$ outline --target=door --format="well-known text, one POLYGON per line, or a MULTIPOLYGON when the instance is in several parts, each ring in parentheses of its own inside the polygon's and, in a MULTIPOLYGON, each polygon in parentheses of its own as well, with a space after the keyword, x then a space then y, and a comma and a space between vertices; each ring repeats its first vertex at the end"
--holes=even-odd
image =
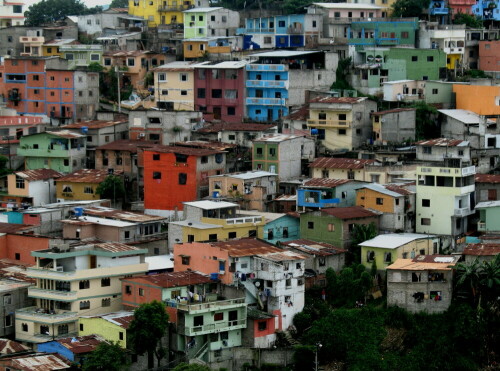
POLYGON ((94 255, 90 255, 90 269, 93 269, 97 267, 96 262, 96 256, 94 255))
POLYGON ((214 119, 221 119, 221 107, 213 107, 214 119))

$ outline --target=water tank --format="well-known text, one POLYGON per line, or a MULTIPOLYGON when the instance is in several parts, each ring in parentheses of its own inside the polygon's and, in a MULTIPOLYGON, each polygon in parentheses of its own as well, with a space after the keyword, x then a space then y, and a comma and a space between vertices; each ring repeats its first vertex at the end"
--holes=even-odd
POLYGON ((75 216, 79 217, 83 215, 83 208, 81 207, 75 207, 74 210, 75 216))
POLYGON ((81 132, 85 134, 89 133, 88 132, 88 127, 86 126, 82 126, 81 128, 81 132))
POLYGON ((214 191, 212 194, 213 199, 214 198, 218 198, 219 196, 219 192, 218 191, 214 191))
POLYGON ((318 129, 311 129, 311 135, 318 135, 319 132, 318 129))

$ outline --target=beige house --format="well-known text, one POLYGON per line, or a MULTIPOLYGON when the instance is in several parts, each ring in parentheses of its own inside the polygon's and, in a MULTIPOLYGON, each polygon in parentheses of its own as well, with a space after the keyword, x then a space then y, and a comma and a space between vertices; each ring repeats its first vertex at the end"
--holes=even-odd
POLYGON ((54 180, 61 177, 63 174, 51 169, 36 169, 34 170, 29 170, 19 171, 7 176, 8 195, 3 197, 4 202, 12 204, 19 207, 23 204, 28 204, 31 206, 40 206, 47 203, 55 202, 55 197, 56 189, 54 180))
POLYGON ((177 61, 158 66, 154 71, 154 84, 155 88, 154 95, 157 108, 179 111, 194 111, 194 67, 195 62, 177 61))
POLYGON ((66 244, 56 245, 49 249, 32 252, 37 260, 36 266, 28 269, 28 276, 36 280, 36 285, 28 289, 28 296, 36 300, 36 306, 17 310, 15 315, 16 319, 16 340, 31 343, 38 343, 50 341, 60 337, 76 336, 78 332, 78 318, 82 315, 97 315, 112 312, 121 309, 121 279, 127 276, 144 275, 148 270, 148 265, 144 262, 146 250, 119 243, 108 243, 92 244, 81 243, 72 245, 66 244))

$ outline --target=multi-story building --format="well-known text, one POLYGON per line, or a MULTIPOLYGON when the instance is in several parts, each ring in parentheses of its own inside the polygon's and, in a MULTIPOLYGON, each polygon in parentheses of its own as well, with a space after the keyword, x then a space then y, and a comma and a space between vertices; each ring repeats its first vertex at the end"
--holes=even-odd
POLYGON ((183 11, 184 21, 184 39, 219 36, 234 36, 236 32, 237 27, 239 27, 240 17, 239 12, 220 7, 197 7, 183 11))
POLYGON ((237 33, 243 36, 242 50, 300 47, 313 48, 317 47, 319 39, 322 35, 322 16, 319 14, 293 14, 289 15, 284 15, 254 18, 245 18, 245 28, 238 29, 237 33))
POLYGON ((312 178, 341 179, 347 179, 352 180, 365 181, 365 166, 371 164, 375 164, 376 160, 366 159, 334 158, 324 157, 318 157, 309 165, 311 172, 310 174, 312 178))
POLYGON ((64 46, 68 46, 78 44, 77 40, 72 38, 66 39, 61 38, 53 39, 49 39, 45 38, 45 41, 41 48, 43 56, 48 57, 52 57, 56 56, 59 57, 63 57, 61 49, 64 46))
POLYGON ((479 69, 489 72, 500 72, 500 63, 499 65, 500 57, 499 49, 500 47, 500 41, 496 40, 489 41, 479 41, 479 69))
POLYGON ((249 119, 257 121, 275 121, 289 114, 292 108, 297 108, 304 104, 307 90, 329 90, 335 78, 329 71, 337 69, 338 55, 333 53, 328 53, 316 51, 303 51, 279 50, 250 55, 256 61, 246 65, 246 98, 245 102, 246 110, 246 115, 249 119))
POLYGON ((36 280, 36 285, 28 289, 28 296, 36 299, 36 306, 23 308, 16 311, 16 339, 30 343, 38 343, 60 338, 78 334, 78 316, 83 315, 94 315, 112 312, 121 308, 121 278, 128 276, 141 275, 148 271, 147 265, 144 261, 145 250, 119 243, 101 243, 97 244, 62 245, 50 249, 32 252, 37 259, 36 266, 28 269, 28 276, 36 280))
POLYGON ((456 110, 468 110, 482 116, 499 116, 500 114, 499 98, 500 94, 500 87, 495 85, 491 86, 476 85, 454 84, 453 87, 453 92, 456 96, 456 110))
POLYGON ((20 207, 23 205, 40 206, 49 203, 49 204, 55 201, 55 185, 54 181, 62 176, 60 173, 51 169, 45 169, 41 168, 39 169, 20 171, 8 175, 8 197, 10 202, 12 202, 12 198, 16 198, 15 206, 20 207))
POLYGON ((417 193, 416 210, 416 233, 428 233, 446 236, 447 245, 454 248, 468 230, 468 216, 474 213, 475 186, 474 184, 475 166, 464 166, 459 159, 448 158, 442 166, 417 166, 417 184, 416 189, 417 193))
POLYGON ((92 63, 97 63, 101 65, 103 62, 102 57, 103 53, 103 49, 102 45, 69 44, 70 45, 63 45, 59 48, 63 58, 69 61, 68 69, 74 69, 78 67, 88 67, 92 63))
POLYGON ((415 47, 416 37, 418 26, 418 18, 393 18, 389 19, 377 19, 373 20, 353 21, 348 30, 348 45, 362 46, 365 48, 373 46, 382 46, 389 47, 400 46, 415 47))
MULTIPOLYGON (((500 29, 496 28, 483 28, 477 29, 466 29, 465 53, 464 58, 464 62, 465 68, 475 69, 479 69, 479 44, 483 41, 495 40, 499 38, 500 34, 500 29)), ((493 56, 489 49, 487 53, 483 53, 487 56, 493 56)), ((475 5, 476 1, 472 0, 475 5)))
POLYGON ((477 4, 478 3, 474 0, 447 0, 447 6, 450 8, 450 12, 454 18, 455 15, 462 13, 465 14, 473 14, 473 6, 477 4))
POLYGON ((415 143, 417 160, 435 162, 441 162, 447 158, 460 158, 464 164, 471 164, 471 153, 470 142, 466 140, 456 139, 439 138, 437 139, 425 140, 419 141, 415 143))
POLYGON ((492 174, 476 174, 475 176, 476 198, 476 202, 492 201, 496 201, 500 199, 500 175, 492 174))
POLYGON ((98 73, 92 72, 68 70, 68 61, 56 57, 38 58, 23 57, 25 58, 13 58, 4 60, 4 79, 0 82, 1 88, 7 95, 7 107, 12 108, 21 114, 47 115, 54 121, 63 123, 67 120, 88 120, 94 118, 99 98, 99 82, 98 73))
POLYGON ((184 17, 183 11, 195 7, 195 0, 184 0, 180 1, 174 0, 164 0, 156 2, 142 2, 135 0, 129 0, 128 13, 132 16, 140 17, 146 20, 149 27, 156 27, 160 25, 169 25, 174 28, 177 25, 183 25, 184 17))
MULTIPOLYGON (((355 206, 356 202, 356 190, 366 184, 366 183, 349 179, 332 179, 325 177, 325 178, 316 178, 305 180, 297 191, 297 206, 302 208, 303 212, 307 209, 318 209, 332 207, 338 207, 355 206)), ((328 170, 325 170, 325 176, 327 175, 328 170)))
POLYGON ((217 150, 192 148, 177 146, 163 146, 159 145, 145 150, 144 155, 144 205, 146 210, 182 210, 184 202, 196 200, 208 196, 208 176, 220 174, 225 170, 225 153, 217 150))
POLYGON ((240 204, 243 209, 263 211, 267 211, 267 203, 276 197, 277 191, 277 182, 278 178, 277 174, 264 171, 252 171, 243 173, 232 173, 209 176, 209 195, 215 198, 220 198, 229 199, 240 204))
POLYGON ((154 96, 157 104, 157 108, 162 109, 180 111, 194 111, 194 62, 178 61, 162 65, 154 69, 154 81, 155 91, 154 96))
POLYGON ((496 233, 500 232, 500 201, 486 201, 477 203, 475 208, 479 211, 479 220, 477 226, 478 232, 492 233, 496 233))
POLYGON ((18 276, 11 278, 7 277, 0 279, 0 293, 2 304, 0 307, 0 316, 3 320, 3 325, 0 329, 0 337, 5 338, 15 334, 15 327, 14 312, 18 309, 32 305, 32 299, 28 298, 28 288, 34 284, 28 280, 23 280, 18 276))
MULTIPOLYGON (((56 181, 56 197, 58 202, 62 202, 74 200, 81 200, 79 201, 100 199, 101 195, 96 192, 100 183, 104 182, 105 180, 110 174, 107 170, 86 169, 80 169, 60 177, 56 181)), ((112 174, 116 175, 121 175, 122 173, 117 171, 112 174)))
POLYGON ((245 89, 245 67, 248 62, 244 61, 227 61, 225 62, 202 63, 195 65, 194 84, 194 98, 195 108, 203 113, 206 120, 210 121, 214 119, 234 123, 241 123, 245 115, 245 107, 244 103, 245 89))
POLYGON ((18 56, 25 57, 39 57, 43 56, 43 46, 45 42, 45 38, 42 36, 38 36, 39 32, 27 31, 28 36, 23 36, 19 37, 19 42, 22 46, 22 51, 18 56), (36 36, 32 36, 35 34, 36 36))
POLYGON ((250 237, 263 238, 263 231, 265 223, 265 218, 260 215, 238 214, 238 204, 222 201, 214 201, 204 200, 184 203, 184 220, 169 223, 168 244, 170 252, 175 243, 202 241, 230 240, 250 237))
POLYGON ((500 253, 500 244, 496 243, 476 243, 474 244, 467 244, 462 253, 465 259, 465 263, 469 264, 477 260, 481 263, 488 261, 493 261, 500 253))
POLYGON ((311 137, 279 134, 271 134, 255 139, 253 143, 252 170, 262 170, 277 174, 280 180, 285 180, 298 177, 302 174, 302 160, 312 161, 315 156, 315 146, 314 141, 311 137))
POLYGON ((247 315, 244 290, 236 297, 228 297, 224 295, 225 287, 211 278, 208 274, 204 275, 194 271, 177 271, 170 273, 165 273, 129 278, 122 281, 122 289, 123 305, 127 308, 134 309, 140 305, 155 300, 164 301, 173 327, 170 336, 169 349, 177 353, 177 357, 183 360, 187 358, 191 362, 202 361, 214 367, 230 361, 233 355, 230 348, 242 345, 242 331, 247 325, 247 315))
POLYGON ((5 0, 1 0, 0 5, 0 28, 5 28, 15 26, 20 26, 24 25, 25 18, 24 13, 23 7, 25 6, 25 2, 17 2, 13 3, 5 0))
POLYGON ((490 1, 482 0, 475 2, 472 6, 472 13, 476 16, 480 17, 483 21, 496 21, 500 20, 500 13, 496 10, 498 10, 498 1, 490 1))
POLYGON ((108 8, 108 9, 96 14, 81 15, 77 16, 77 21, 78 31, 85 34, 95 37, 102 36, 107 29, 113 29, 122 32, 143 29, 144 23, 148 23, 148 20, 141 17, 135 17, 127 12, 128 8, 108 8))
POLYGON ((372 137, 374 144, 385 145, 389 143, 400 143, 415 138, 416 132, 416 108, 397 108, 395 109, 385 110, 371 113, 372 123, 372 137))
POLYGON ((449 2, 448 2, 444 0, 431 0, 429 4, 428 12, 430 16, 433 16, 439 20, 439 23, 444 24, 447 16, 450 14, 450 10, 448 6, 447 6, 449 2))
POLYGON ((309 114, 308 125, 311 129, 311 134, 315 135, 327 149, 334 150, 351 150, 359 147, 367 142, 372 136, 372 125, 370 113, 376 110, 377 106, 376 102, 364 97, 319 97, 309 101, 309 114))
MULTIPOLYGON (((298 253, 277 248, 265 242, 254 239, 242 239, 233 241, 201 243, 197 242, 174 245, 174 262, 176 271, 186 271, 190 269, 208 274, 216 273, 221 282, 226 284, 245 287, 247 303, 256 305, 260 310, 276 316, 274 328, 278 330, 286 330, 293 322, 293 316, 304 308, 304 281, 305 261, 306 257, 298 253)), ((276 336, 274 331, 265 338, 255 341, 254 347, 269 347, 276 336)))
POLYGON ((86 138, 84 135, 72 132, 68 130, 62 130, 60 131, 47 131, 22 137, 20 140, 20 146, 18 150, 18 155, 25 157, 25 168, 29 170, 44 168, 48 168, 63 173, 68 173, 85 167, 86 149, 86 138))
POLYGON ((356 205, 364 207, 372 210, 376 210, 382 213, 380 220, 380 230, 384 231, 399 232, 414 232, 415 228, 415 195, 414 186, 407 187, 394 185, 388 185, 384 186, 377 184, 368 184, 356 190, 356 205))
POLYGON ((202 58, 208 58, 212 60, 231 60, 232 51, 236 49, 237 37, 215 36, 212 37, 201 37, 186 39, 184 39, 182 43, 183 55, 186 60, 192 60, 202 58))
POLYGON ((429 256, 419 256, 413 259, 398 259, 394 263, 387 267, 387 302, 388 306, 397 306, 405 309, 410 312, 440 313, 446 311, 451 304, 453 291, 453 267, 458 263, 458 257, 445 255, 431 255, 429 256))
MULTIPOLYGON (((398 80, 394 81, 382 82, 383 96, 383 100, 390 102, 402 102, 409 103, 417 101, 423 101, 428 104, 435 105, 444 108, 450 108, 455 106, 455 101, 453 98, 453 88, 456 83, 447 81, 411 80, 398 80)), ((403 110, 409 108, 400 108, 396 110, 403 110)), ((392 111, 397 112, 399 111, 389 110, 389 114, 392 111)))

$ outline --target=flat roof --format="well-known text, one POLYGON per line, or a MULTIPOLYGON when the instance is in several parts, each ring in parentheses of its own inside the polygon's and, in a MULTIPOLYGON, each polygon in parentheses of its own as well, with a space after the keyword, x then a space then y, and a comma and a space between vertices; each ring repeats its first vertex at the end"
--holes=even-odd
POLYGON ((278 51, 273 51, 260 53, 252 54, 248 55, 251 57, 293 57, 306 55, 323 52, 318 50, 316 51, 304 51, 282 50, 276 50, 278 51))
POLYGON ((249 63, 248 61, 224 61, 226 62, 222 62, 215 64, 210 64, 202 63, 194 65, 195 68, 217 69, 238 69, 243 67, 249 63))
POLYGON ((71 219, 61 220, 61 222, 69 224, 95 224, 116 227, 128 227, 135 226, 135 223, 127 222, 119 220, 103 218, 95 217, 86 215, 88 216, 83 216, 78 219, 71 219))
POLYGON ((170 222, 169 224, 177 225, 186 227, 190 227, 196 229, 208 229, 223 228, 223 225, 204 223, 199 221, 193 220, 186 220, 184 221, 178 221, 170 222))
POLYGON ((403 233, 399 234, 392 233, 388 234, 383 234, 378 236, 374 238, 363 242, 358 245, 365 247, 370 247, 391 249, 395 249, 399 247, 415 240, 422 239, 427 239, 435 237, 434 235, 423 234, 409 233, 403 233))
POLYGON ((209 177, 227 177, 245 180, 254 179, 262 177, 271 176, 278 176, 276 175, 278 174, 269 172, 263 171, 247 171, 249 172, 239 173, 229 173, 218 175, 214 175, 209 177))
POLYGON ((185 205, 194 207, 206 210, 220 209, 232 207, 236 207, 239 205, 238 204, 222 201, 201 200, 203 201, 198 201, 186 202, 182 203, 185 205))
POLYGON ((240 209, 239 214, 243 215, 256 216, 263 216, 266 220, 271 221, 273 221, 287 215, 288 214, 282 213, 262 212, 261 211, 251 210, 241 210, 240 209))
POLYGON ((222 9, 225 9, 222 7, 201 7, 197 8, 194 8, 183 11, 185 13, 195 13, 206 12, 210 12, 222 9))
POLYGON ((382 7, 370 4, 350 3, 313 3, 313 5, 329 9, 375 9, 373 10, 380 9, 385 9, 382 7))
POLYGON ((474 207, 477 209, 481 209, 495 207, 499 207, 500 205, 500 201, 483 201, 485 202, 480 202, 474 207))
POLYGON ((174 258, 173 254, 165 254, 167 255, 162 255, 146 256, 145 258, 145 262, 148 263, 148 267, 149 271, 153 271, 163 269, 173 269, 174 267, 174 263, 172 259, 174 258))
POLYGON ((453 266, 455 266, 459 260, 459 256, 455 256, 435 255, 420 255, 413 259, 398 259, 392 264, 387 267, 388 270, 410 270, 414 271, 431 270, 451 270, 453 266))

